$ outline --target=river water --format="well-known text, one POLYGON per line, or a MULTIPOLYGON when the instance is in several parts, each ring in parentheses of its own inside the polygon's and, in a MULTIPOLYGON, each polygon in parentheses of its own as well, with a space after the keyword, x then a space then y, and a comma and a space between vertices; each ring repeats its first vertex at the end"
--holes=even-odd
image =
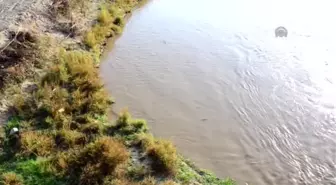
POLYGON ((107 87, 117 101, 116 110, 127 106, 134 116, 147 119, 152 130, 155 135, 173 140, 180 152, 192 160, 199 166, 213 171, 220 177, 232 177, 241 184, 270 185, 336 184, 336 63, 336 36, 334 2, 330 0, 298 0, 294 1, 286 0, 279 1, 259 0, 153 0, 144 7, 134 12, 126 27, 122 36, 117 41, 101 67, 101 74, 107 87), (274 29, 279 26, 285 26, 289 32, 287 38, 275 38, 274 29))

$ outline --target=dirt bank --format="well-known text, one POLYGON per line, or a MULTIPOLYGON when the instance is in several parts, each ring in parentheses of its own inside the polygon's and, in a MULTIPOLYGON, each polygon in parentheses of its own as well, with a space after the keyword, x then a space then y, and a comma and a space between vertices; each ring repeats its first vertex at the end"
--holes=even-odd
POLYGON ((5 43, 6 38, 5 35, 7 31, 10 27, 14 25, 18 25, 21 22, 25 15, 40 11, 43 8, 46 1, 38 0, 0 0, 0 34, 1 32, 0 39, 0 46, 5 43))

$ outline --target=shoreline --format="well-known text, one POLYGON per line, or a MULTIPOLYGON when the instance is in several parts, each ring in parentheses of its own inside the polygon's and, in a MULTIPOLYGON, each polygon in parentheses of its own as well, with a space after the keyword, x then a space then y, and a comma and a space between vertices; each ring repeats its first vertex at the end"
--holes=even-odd
POLYGON ((1 49, 4 54, 3 59, 17 59, 19 63, 6 69, 14 68, 12 72, 4 70, 6 83, 1 94, 5 102, 2 106, 4 110, 8 110, 9 119, 1 129, 0 143, 2 150, 0 150, 0 182, 4 184, 133 184, 145 185, 158 184, 166 185, 183 184, 212 184, 231 185, 235 184, 231 179, 221 180, 210 173, 200 169, 178 153, 175 147, 170 141, 153 137, 148 130, 145 120, 133 119, 127 110, 122 111, 113 123, 107 119, 107 113, 114 101, 108 95, 100 80, 98 69, 102 54, 107 42, 116 42, 133 9, 140 7, 143 2, 128 0, 117 0, 113 3, 97 0, 92 2, 80 1, 84 4, 67 4, 62 0, 55 0, 52 9, 58 18, 54 23, 42 15, 38 20, 37 29, 23 29, 23 31, 16 31, 8 48, 1 49), (41 34, 53 26, 57 27, 58 31, 51 29, 51 34, 41 34), (87 16, 82 20, 83 15, 87 16))

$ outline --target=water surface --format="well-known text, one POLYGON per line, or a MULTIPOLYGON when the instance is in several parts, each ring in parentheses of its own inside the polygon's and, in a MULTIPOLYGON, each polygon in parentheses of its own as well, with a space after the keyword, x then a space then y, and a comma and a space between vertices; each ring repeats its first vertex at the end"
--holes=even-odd
POLYGON ((136 11, 126 26, 124 33, 114 47, 101 67, 101 73, 107 87, 117 101, 116 110, 127 106, 134 116, 146 118, 155 135, 172 139, 182 153, 200 166, 211 170, 221 177, 233 176, 240 184, 271 185, 336 184, 336 121, 335 117, 336 93, 336 29, 333 25, 336 15, 332 0, 293 1, 241 0, 232 1, 226 0, 153 0, 143 8, 136 11), (275 38, 274 29, 279 26, 284 26, 289 30, 288 38, 275 38))

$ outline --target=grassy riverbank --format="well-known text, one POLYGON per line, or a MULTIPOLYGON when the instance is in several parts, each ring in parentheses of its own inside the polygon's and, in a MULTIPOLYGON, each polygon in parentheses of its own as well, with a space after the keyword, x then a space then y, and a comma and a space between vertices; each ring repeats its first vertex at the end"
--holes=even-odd
POLYGON ((9 118, 5 125, 1 127, 0 184, 8 185, 73 184, 84 184, 149 185, 160 184, 164 185, 183 184, 211 184, 234 185, 233 180, 222 180, 207 172, 199 169, 179 155, 174 146, 170 141, 153 137, 148 131, 146 120, 133 119, 126 109, 111 124, 106 115, 113 102, 103 87, 98 74, 99 59, 104 44, 109 37, 115 37, 122 32, 126 15, 130 14, 133 9, 141 3, 135 0, 97 1, 75 0, 54 0, 51 9, 54 15, 69 21, 65 24, 60 21, 57 25, 61 23, 64 35, 59 37, 19 31, 10 38, 14 41, 2 50, 2 60, 14 60, 21 61, 26 66, 31 63, 37 64, 26 71, 32 71, 31 75, 21 75, 6 74, 2 94, 6 99, 9 118), (97 5, 98 9, 91 8, 96 15, 90 20, 81 21, 80 17, 86 16, 90 18, 90 13, 85 10, 97 5), (19 133, 10 133, 14 128, 19 128, 19 133), (13 59, 12 51, 17 54, 13 59))

